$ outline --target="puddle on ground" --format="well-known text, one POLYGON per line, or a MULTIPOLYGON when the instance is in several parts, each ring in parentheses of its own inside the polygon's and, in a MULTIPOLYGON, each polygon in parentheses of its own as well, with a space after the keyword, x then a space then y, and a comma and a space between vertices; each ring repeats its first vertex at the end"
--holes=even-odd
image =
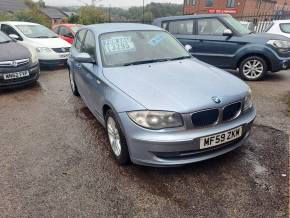
POLYGON ((83 107, 81 108, 77 110, 76 109, 76 113, 77 117, 79 117, 84 120, 90 120, 94 119, 94 115, 91 113, 87 107, 83 107))

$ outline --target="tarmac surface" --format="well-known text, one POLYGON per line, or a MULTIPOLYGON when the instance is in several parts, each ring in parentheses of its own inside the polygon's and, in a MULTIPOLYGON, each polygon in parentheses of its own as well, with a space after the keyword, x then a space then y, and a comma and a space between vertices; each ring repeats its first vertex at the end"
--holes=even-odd
POLYGON ((23 89, 1 92, 0 97, 0 217, 7 217, 199 217, 288 217, 289 194, 288 190, 289 118, 287 114, 287 102, 290 96, 290 70, 268 76, 263 82, 250 82, 257 111, 257 116, 249 142, 240 148, 221 157, 199 163, 177 168, 153 168, 131 165, 124 167, 118 166, 112 157, 104 129, 87 109, 81 99, 73 96, 70 89, 67 70, 62 69, 51 71, 43 71, 38 83, 34 86, 23 89))

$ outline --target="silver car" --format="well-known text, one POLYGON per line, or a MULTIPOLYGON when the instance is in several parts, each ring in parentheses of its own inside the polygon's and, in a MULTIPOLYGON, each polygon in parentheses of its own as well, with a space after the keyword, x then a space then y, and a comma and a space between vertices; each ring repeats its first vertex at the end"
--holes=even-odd
POLYGON ((153 166, 174 166, 187 164, 204 160, 224 154, 244 144, 250 135, 250 130, 256 113, 251 100, 251 92, 248 86, 238 78, 224 71, 199 61, 191 56, 187 51, 174 37, 164 30, 154 26, 138 24, 98 24, 85 27, 77 33, 68 62, 70 81, 71 87, 74 95, 80 95, 87 106, 94 115, 107 130, 108 136, 112 151, 119 164, 125 164, 131 161, 137 164, 153 166))

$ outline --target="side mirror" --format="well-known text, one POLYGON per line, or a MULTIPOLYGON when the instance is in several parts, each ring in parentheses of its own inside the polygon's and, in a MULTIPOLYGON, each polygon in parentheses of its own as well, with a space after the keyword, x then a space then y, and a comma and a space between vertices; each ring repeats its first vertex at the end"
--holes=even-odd
POLYGON ((188 44, 186 46, 185 44, 185 48, 189 53, 192 49, 192 46, 188 44))
POLYGON ((9 34, 9 37, 15 40, 19 40, 20 39, 18 35, 14 34, 9 34))
POLYGON ((227 36, 230 37, 234 34, 233 33, 230 29, 225 29, 223 33, 223 36, 227 36))
POLYGON ((81 53, 77 55, 73 58, 78 62, 83 63, 93 63, 93 64, 97 62, 87 53, 81 53))

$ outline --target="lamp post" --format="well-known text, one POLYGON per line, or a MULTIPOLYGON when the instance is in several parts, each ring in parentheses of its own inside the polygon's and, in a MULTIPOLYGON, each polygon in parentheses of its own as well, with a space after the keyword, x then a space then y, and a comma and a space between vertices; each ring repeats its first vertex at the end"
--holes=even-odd
POLYGON ((143 0, 143 23, 145 23, 145 0, 143 0))

